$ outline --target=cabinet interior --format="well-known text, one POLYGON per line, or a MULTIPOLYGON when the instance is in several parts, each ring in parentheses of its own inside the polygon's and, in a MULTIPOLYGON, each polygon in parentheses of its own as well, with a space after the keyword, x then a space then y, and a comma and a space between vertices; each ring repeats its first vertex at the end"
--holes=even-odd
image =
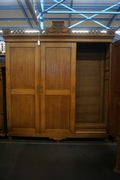
POLYGON ((76 127, 78 127, 82 125, 101 124, 105 124, 107 121, 107 112, 108 92, 109 72, 110 52, 109 53, 110 47, 109 49, 110 44, 108 43, 100 43, 96 42, 92 43, 80 42, 78 44, 77 42, 76 57, 76 106, 75 119, 76 127))

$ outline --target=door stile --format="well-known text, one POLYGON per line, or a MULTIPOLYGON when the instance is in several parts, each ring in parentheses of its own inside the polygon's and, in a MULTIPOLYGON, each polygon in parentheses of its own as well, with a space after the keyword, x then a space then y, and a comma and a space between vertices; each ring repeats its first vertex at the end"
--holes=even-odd
POLYGON ((38 88, 39 90, 40 84, 40 48, 36 43, 35 46, 35 108, 36 106, 35 111, 35 125, 36 133, 40 133, 40 122, 41 120, 40 113, 41 115, 40 110, 40 105, 41 107, 40 100, 40 94, 38 88))
POLYGON ((7 125, 8 131, 12 131, 12 125, 11 112, 11 108, 8 107, 11 107, 11 89, 10 74, 10 69, 11 71, 10 66, 10 55, 11 57, 10 49, 10 45, 8 42, 6 45, 6 57, 7 61, 5 61, 6 65, 6 100, 7 104, 6 108, 7 112, 6 115, 7 113, 7 125))
POLYGON ((75 131, 75 110, 76 98, 75 100, 76 96, 76 43, 72 43, 71 50, 71 107, 70 116, 71 118, 70 129, 73 134, 75 131))
POLYGON ((41 59, 40 57, 41 61, 41 73, 40 71, 41 75, 41 81, 40 85, 43 90, 42 89, 41 96, 41 102, 40 100, 41 104, 41 133, 44 133, 45 131, 45 43, 41 43, 41 59))

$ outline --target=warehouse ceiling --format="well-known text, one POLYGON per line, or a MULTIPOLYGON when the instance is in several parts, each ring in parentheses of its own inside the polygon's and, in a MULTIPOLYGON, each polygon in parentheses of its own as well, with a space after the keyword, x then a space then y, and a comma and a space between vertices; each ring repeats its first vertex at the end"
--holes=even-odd
POLYGON ((116 0, 0 0, 0 30, 7 29, 40 29, 41 31, 51 26, 53 20, 54 21, 64 21, 66 26, 66 27, 78 30, 102 30, 111 29, 115 30, 117 35, 119 36, 120 24, 120 1, 116 0))

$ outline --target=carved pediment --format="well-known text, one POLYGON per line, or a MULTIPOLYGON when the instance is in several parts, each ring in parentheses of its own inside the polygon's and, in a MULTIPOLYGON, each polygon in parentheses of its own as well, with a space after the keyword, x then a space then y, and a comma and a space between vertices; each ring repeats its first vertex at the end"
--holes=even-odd
POLYGON ((64 25, 64 21, 53 21, 52 24, 53 25, 49 28, 45 30, 45 34, 62 34, 60 35, 67 34, 71 34, 71 29, 65 27, 64 25))

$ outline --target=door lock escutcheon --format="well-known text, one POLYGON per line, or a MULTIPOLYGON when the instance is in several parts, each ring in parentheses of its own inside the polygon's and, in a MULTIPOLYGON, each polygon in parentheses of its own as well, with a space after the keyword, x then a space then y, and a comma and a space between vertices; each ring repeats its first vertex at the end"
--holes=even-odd
POLYGON ((37 91, 43 93, 43 87, 41 86, 42 87, 37 87, 37 91))

